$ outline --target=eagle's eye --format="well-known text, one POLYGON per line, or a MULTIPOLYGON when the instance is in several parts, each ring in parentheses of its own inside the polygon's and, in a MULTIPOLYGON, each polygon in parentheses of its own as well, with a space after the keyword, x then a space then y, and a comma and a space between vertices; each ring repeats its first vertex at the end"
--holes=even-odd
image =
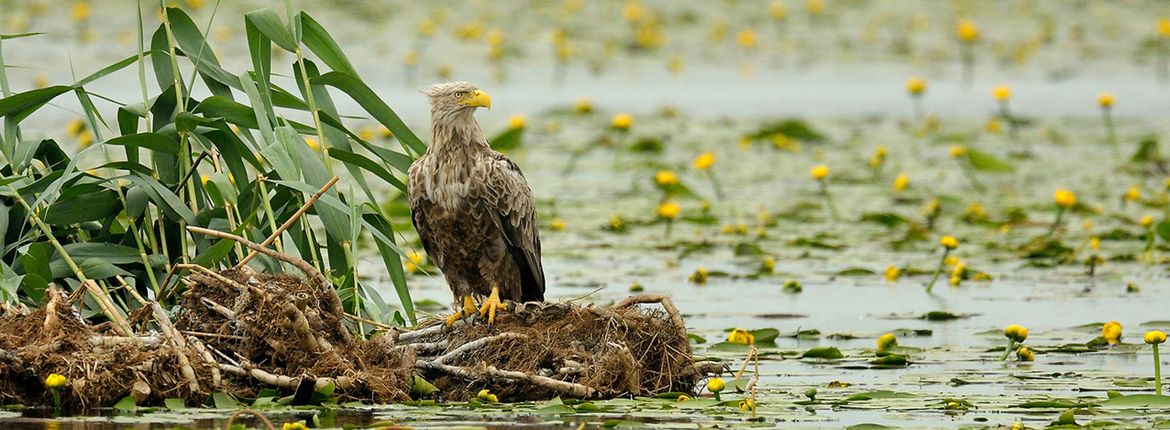
POLYGON ((457 99, 463 99, 465 96, 466 98, 467 93, 466 91, 458 91, 454 93, 454 97, 457 99))

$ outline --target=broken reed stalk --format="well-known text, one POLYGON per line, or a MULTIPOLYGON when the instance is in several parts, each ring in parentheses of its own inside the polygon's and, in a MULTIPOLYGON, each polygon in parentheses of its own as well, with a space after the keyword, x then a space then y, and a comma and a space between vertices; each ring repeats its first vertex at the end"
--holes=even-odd
MULTIPOLYGON (((238 376, 249 376, 262 383, 275 387, 296 390, 300 385, 301 378, 297 378, 271 373, 258 368, 252 367, 247 363, 243 363, 239 366, 221 363, 219 366, 220 370, 238 376)), ((335 378, 329 377, 320 377, 314 379, 314 388, 319 389, 332 384, 341 389, 349 389, 354 387, 359 382, 353 378, 344 376, 339 376, 335 378)))
POLYGON ((598 391, 585 385, 563 381, 543 376, 517 371, 500 370, 493 366, 479 369, 447 365, 424 361, 416 362, 416 367, 424 369, 441 371, 466 380, 484 379, 488 377, 532 384, 579 398, 589 398, 595 395, 598 391))
MULTIPOLYGON (((302 215, 308 211, 319 198, 338 182, 339 176, 334 176, 331 180, 324 185, 321 189, 314 194, 288 219, 259 245, 266 247, 272 244, 282 233, 293 225, 302 215)), ((258 255, 261 252, 253 248, 250 253, 238 262, 233 268, 237 269, 245 265, 258 255)))
POLYGON ((82 280, 82 284, 91 295, 105 314, 110 318, 113 323, 114 330, 121 336, 127 337, 134 336, 128 323, 105 292, 97 283, 90 279, 82 280))
POLYGON ((200 392, 200 387, 194 371, 187 357, 186 350, 186 343, 183 337, 170 321, 169 317, 157 302, 151 302, 151 308, 162 333, 168 338, 175 350, 180 366, 181 373, 188 381, 188 385, 192 393, 196 393, 200 392))
POLYGON ((213 388, 218 389, 223 386, 222 379, 218 363, 200 340, 195 337, 187 337, 186 340, 188 343, 204 361, 205 366, 209 369, 212 375, 212 384, 213 388))
POLYGON ((447 361, 457 357, 465 352, 481 348, 489 343, 509 339, 527 339, 526 335, 512 332, 507 332, 496 335, 482 338, 465 343, 458 347, 435 359, 432 363, 437 364, 446 364, 447 361))

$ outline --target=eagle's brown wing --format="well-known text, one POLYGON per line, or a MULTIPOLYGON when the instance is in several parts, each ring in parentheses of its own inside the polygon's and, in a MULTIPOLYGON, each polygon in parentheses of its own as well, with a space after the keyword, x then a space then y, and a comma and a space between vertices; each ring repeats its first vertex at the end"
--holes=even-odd
POLYGON ((444 257, 441 249, 436 247, 434 237, 435 231, 430 228, 426 218, 428 212, 434 204, 425 199, 422 189, 424 178, 434 173, 426 170, 434 165, 420 159, 410 166, 408 173, 408 198, 411 211, 412 223, 428 257, 440 268, 444 266, 444 257))
POLYGON ((520 269, 521 287, 521 301, 544 301, 545 279, 541 262, 541 246, 536 208, 530 187, 518 166, 502 154, 491 150, 485 164, 483 183, 489 203, 494 203, 496 213, 508 244, 509 252, 515 260, 520 269))

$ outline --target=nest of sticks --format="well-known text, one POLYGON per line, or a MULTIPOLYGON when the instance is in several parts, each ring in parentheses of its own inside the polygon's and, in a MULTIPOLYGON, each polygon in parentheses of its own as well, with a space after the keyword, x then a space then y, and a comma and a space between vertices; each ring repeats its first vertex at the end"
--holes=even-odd
POLYGON ((189 404, 205 404, 212 392, 226 392, 240 399, 253 399, 267 388, 305 403, 315 391, 330 386, 338 399, 384 403, 408 400, 419 375, 440 389, 428 396, 443 400, 464 400, 487 388, 506 401, 546 399, 554 397, 601 398, 693 391, 698 381, 721 368, 718 364, 694 361, 681 315, 665 295, 638 295, 611 306, 541 303, 513 304, 491 324, 461 320, 448 328, 440 319, 408 332, 346 313, 333 286, 311 264, 228 233, 189 227, 194 232, 230 239, 299 269, 306 277, 258 273, 245 266, 218 271, 195 265, 177 265, 189 274, 173 317, 156 302, 145 300, 123 283, 142 306, 123 319, 90 326, 78 315, 78 302, 87 293, 101 306, 112 306, 109 295, 95 285, 77 290, 71 297, 53 287, 47 291, 45 305, 34 310, 5 306, 0 315, 0 403, 52 404, 52 397, 42 383, 51 372, 65 375, 70 383, 60 391, 65 405, 72 408, 110 405, 129 395, 142 404, 161 404, 165 398, 182 398, 189 404), (352 334, 356 326, 375 327, 368 339, 352 334))

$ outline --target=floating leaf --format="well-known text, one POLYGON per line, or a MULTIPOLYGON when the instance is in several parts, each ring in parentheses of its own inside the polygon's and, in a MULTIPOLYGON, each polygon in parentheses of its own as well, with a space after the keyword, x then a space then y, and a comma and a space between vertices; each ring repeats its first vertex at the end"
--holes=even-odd
POLYGON ((812 358, 835 359, 839 359, 844 358, 844 354, 836 347, 814 347, 804 352, 801 356, 801 358, 812 358))

